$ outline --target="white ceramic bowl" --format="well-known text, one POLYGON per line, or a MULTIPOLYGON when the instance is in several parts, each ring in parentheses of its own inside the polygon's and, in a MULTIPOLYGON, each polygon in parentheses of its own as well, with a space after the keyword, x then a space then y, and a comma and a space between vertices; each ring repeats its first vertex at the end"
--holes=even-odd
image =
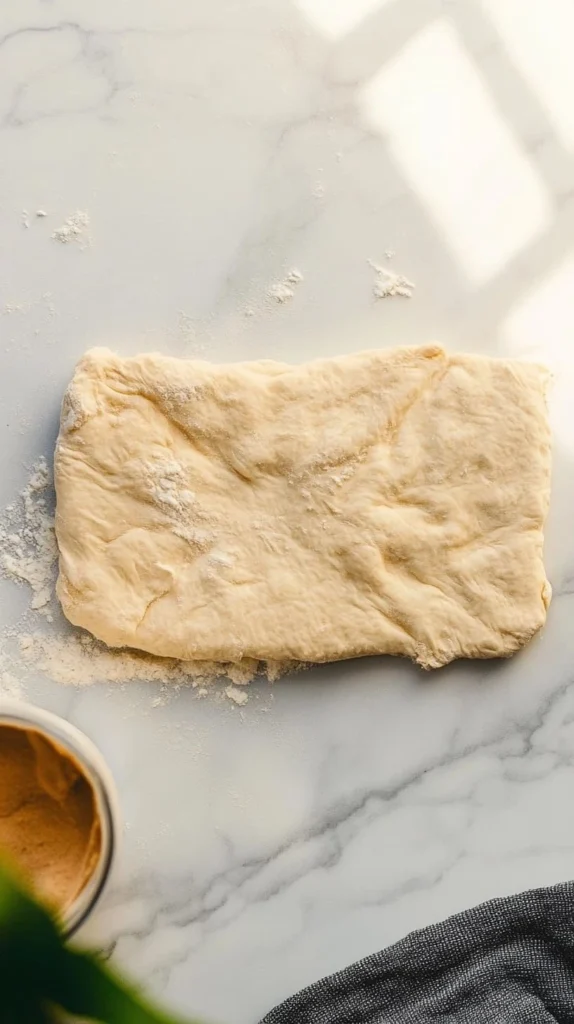
POLYGON ((101 823, 102 846, 99 859, 91 877, 85 886, 61 918, 65 936, 69 937, 87 920, 101 896, 109 880, 117 853, 121 834, 121 818, 116 787, 110 771, 100 752, 90 739, 78 729, 60 717, 22 701, 15 701, 0 698, 0 725, 11 725, 39 731, 68 751, 79 763, 92 786, 101 823))

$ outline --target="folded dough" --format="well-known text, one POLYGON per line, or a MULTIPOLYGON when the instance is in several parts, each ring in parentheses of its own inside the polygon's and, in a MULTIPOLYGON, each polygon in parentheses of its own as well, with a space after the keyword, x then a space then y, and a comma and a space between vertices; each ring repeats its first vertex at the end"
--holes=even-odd
POLYGON ((526 643, 544 622, 551 593, 542 562, 543 526, 549 499, 550 444, 545 401, 546 372, 536 365, 464 355, 448 355, 438 346, 361 353, 293 366, 267 361, 222 366, 151 355, 122 359, 105 349, 90 350, 80 362, 65 397, 56 455, 57 535, 60 551, 58 593, 66 616, 111 646, 127 646, 184 660, 238 661, 242 658, 322 662, 374 654, 406 655, 429 669, 461 657, 506 657, 526 643))

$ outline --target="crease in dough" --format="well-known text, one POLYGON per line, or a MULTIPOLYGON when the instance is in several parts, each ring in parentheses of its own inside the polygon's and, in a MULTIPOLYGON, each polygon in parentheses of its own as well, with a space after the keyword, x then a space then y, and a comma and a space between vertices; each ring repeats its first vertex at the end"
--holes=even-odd
POLYGON ((545 395, 548 373, 538 365, 446 352, 437 345, 360 353, 293 366, 270 361, 219 365, 148 354, 124 360, 106 349, 91 349, 79 363, 64 399, 55 461, 56 531, 61 558, 57 592, 67 618, 113 647, 129 647, 184 661, 326 661, 376 654, 404 655, 431 669, 460 657, 508 657, 542 627, 551 595, 543 564, 543 528, 549 502, 550 440, 545 395))

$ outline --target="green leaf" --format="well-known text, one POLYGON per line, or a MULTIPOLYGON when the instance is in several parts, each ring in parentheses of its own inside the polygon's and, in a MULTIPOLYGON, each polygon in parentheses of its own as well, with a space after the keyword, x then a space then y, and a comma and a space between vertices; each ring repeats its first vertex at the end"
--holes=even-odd
POLYGON ((3 1018, 6 1024, 50 1024, 54 1019, 49 1007, 54 1005, 75 1016, 108 1024, 191 1024, 161 1011, 146 1001, 116 973, 101 963, 94 954, 72 950, 66 947, 59 925, 46 909, 34 900, 15 876, 0 865, 0 984, 3 1018))

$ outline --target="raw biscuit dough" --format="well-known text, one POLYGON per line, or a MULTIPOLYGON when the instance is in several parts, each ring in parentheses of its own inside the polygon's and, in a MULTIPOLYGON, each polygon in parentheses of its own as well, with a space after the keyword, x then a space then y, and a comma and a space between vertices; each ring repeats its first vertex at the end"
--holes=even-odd
POLYGON ((222 366, 151 355, 122 359, 105 349, 92 350, 80 361, 64 401, 56 458, 57 532, 60 553, 58 592, 66 617, 107 643, 185 660, 237 661, 243 658, 321 662, 375 654, 405 655, 431 669, 459 657, 494 657, 512 655, 544 624, 550 593, 542 561, 543 527, 549 499, 550 446, 545 397, 546 372, 536 365, 464 355, 448 355, 438 346, 366 352, 293 366, 267 361, 222 366))

